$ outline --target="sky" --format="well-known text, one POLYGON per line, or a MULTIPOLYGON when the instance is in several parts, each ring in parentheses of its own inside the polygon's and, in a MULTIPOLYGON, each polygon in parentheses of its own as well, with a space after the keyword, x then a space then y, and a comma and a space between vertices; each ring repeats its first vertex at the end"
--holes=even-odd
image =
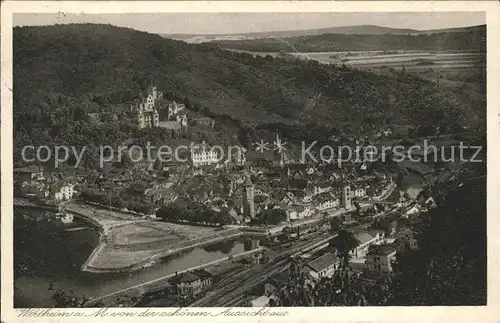
POLYGON ((461 27, 485 24, 485 14, 481 12, 461 12, 391 13, 342 13, 179 13, 163 13, 85 14, 45 13, 13 14, 14 26, 45 25, 76 23, 96 23, 109 24, 159 34, 228 34, 252 32, 296 30, 300 30, 343 26, 366 25, 376 25, 395 28, 407 28, 421 30, 461 27))

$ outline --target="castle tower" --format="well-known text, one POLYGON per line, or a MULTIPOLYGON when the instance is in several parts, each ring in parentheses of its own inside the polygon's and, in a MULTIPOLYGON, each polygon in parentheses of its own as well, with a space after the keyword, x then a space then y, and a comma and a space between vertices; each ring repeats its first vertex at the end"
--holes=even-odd
POLYGON ((187 116, 184 114, 181 118, 180 122, 181 124, 181 129, 185 130, 186 128, 187 130, 187 116))
POLYGON ((245 192, 243 196, 243 206, 244 216, 249 217, 252 219, 255 218, 254 189, 253 183, 251 181, 249 176, 247 176, 243 185, 245 190, 245 192))
POLYGON ((156 127, 159 125, 159 114, 157 109, 155 108, 153 112, 153 118, 152 123, 153 121, 153 126, 156 127))
POLYGON ((138 106, 137 113, 137 118, 139 129, 141 129, 145 127, 145 121, 143 109, 143 105, 142 103, 138 106))

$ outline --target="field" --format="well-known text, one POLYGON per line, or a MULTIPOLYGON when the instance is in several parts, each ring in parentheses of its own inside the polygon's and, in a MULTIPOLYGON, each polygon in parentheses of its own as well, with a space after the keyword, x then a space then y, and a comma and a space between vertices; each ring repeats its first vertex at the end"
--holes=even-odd
POLYGON ((156 260, 160 254, 175 252, 179 249, 221 240, 221 238, 241 234, 239 228, 229 228, 222 230, 216 228, 164 222, 159 220, 143 219, 135 217, 129 214, 107 210, 98 207, 72 203, 67 209, 84 216, 96 224, 105 228, 106 235, 102 239, 83 267, 85 270, 97 272, 116 271, 139 268, 148 262, 156 260))
MULTIPOLYGON (((324 64, 330 64, 343 65, 359 69, 377 71, 382 71, 391 69, 401 70, 404 66, 407 72, 451 71, 474 70, 485 70, 486 54, 484 53, 467 51, 442 51, 444 52, 430 51, 358 51, 356 52, 312 52, 308 53, 298 52, 292 52, 284 54, 285 56, 316 60, 324 64)), ((254 56, 268 56, 277 57, 283 54, 276 52, 253 52, 229 49, 236 52, 244 52, 252 54, 254 56)))
POLYGON ((345 64, 349 66, 360 68, 367 68, 386 67, 384 68, 396 67, 401 68, 404 64, 406 68, 415 69, 437 68, 441 69, 458 68, 480 68, 484 66, 485 60, 485 55, 481 53, 467 52, 419 52, 421 51, 405 52, 400 52, 387 54, 387 52, 362 52, 336 53, 332 52, 328 53, 317 53, 295 54, 298 55, 306 55, 311 58, 326 63, 345 64))

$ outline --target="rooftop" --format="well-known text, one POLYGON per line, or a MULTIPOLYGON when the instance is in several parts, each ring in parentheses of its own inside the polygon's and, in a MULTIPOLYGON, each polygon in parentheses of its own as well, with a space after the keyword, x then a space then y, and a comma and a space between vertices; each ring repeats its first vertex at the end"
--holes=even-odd
POLYGON ((368 255, 376 255, 387 256, 391 254, 396 252, 396 248, 390 245, 378 245, 372 247, 367 254, 368 255))
POLYGON ((301 212, 305 210, 305 206, 303 205, 297 204, 293 204, 295 205, 291 205, 287 206, 287 209, 290 211, 294 211, 301 212))
POLYGON ((184 273, 182 273, 172 278, 172 283, 190 283, 200 279, 198 276, 192 273, 188 272, 184 273))
POLYGON ((328 192, 323 192, 325 193, 321 193, 313 197, 314 204, 315 203, 324 203, 331 200, 335 200, 336 198, 334 195, 328 192))
POLYGON ((321 188, 325 188, 332 187, 332 183, 328 182, 322 182, 316 185, 321 188))
POLYGON ((366 243, 376 238, 370 234, 365 232, 360 232, 362 233, 355 234, 355 238, 362 244, 366 243))
POLYGON ((43 168, 37 165, 30 165, 25 167, 19 168, 14 168, 14 173, 32 173, 39 172, 43 171, 43 168))
POLYGON ((308 263, 309 267, 310 267, 317 272, 318 272, 336 263, 337 263, 337 257, 332 253, 328 253, 308 263))
POLYGON ((61 189, 62 188, 68 185, 73 185, 70 183, 68 183, 64 181, 60 181, 53 183, 50 187, 50 191, 53 193, 60 191, 61 189))
POLYGON ((207 279, 212 277, 212 274, 203 269, 198 269, 200 270, 195 270, 194 273, 199 277, 203 279, 207 279))

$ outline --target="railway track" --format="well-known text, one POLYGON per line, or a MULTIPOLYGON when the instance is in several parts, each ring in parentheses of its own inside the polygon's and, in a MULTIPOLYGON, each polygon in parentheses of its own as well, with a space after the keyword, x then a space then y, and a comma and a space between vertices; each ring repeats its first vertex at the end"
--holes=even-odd
POLYGON ((324 240, 324 237, 310 241, 306 241, 299 243, 294 247, 279 254, 269 263, 265 265, 258 265, 238 273, 225 281, 226 285, 210 292, 202 298, 189 305, 191 307, 205 307, 232 306, 240 302, 245 292, 260 284, 265 282, 268 278, 277 273, 284 270, 288 265, 290 256, 301 252, 301 250, 306 250, 324 240))

